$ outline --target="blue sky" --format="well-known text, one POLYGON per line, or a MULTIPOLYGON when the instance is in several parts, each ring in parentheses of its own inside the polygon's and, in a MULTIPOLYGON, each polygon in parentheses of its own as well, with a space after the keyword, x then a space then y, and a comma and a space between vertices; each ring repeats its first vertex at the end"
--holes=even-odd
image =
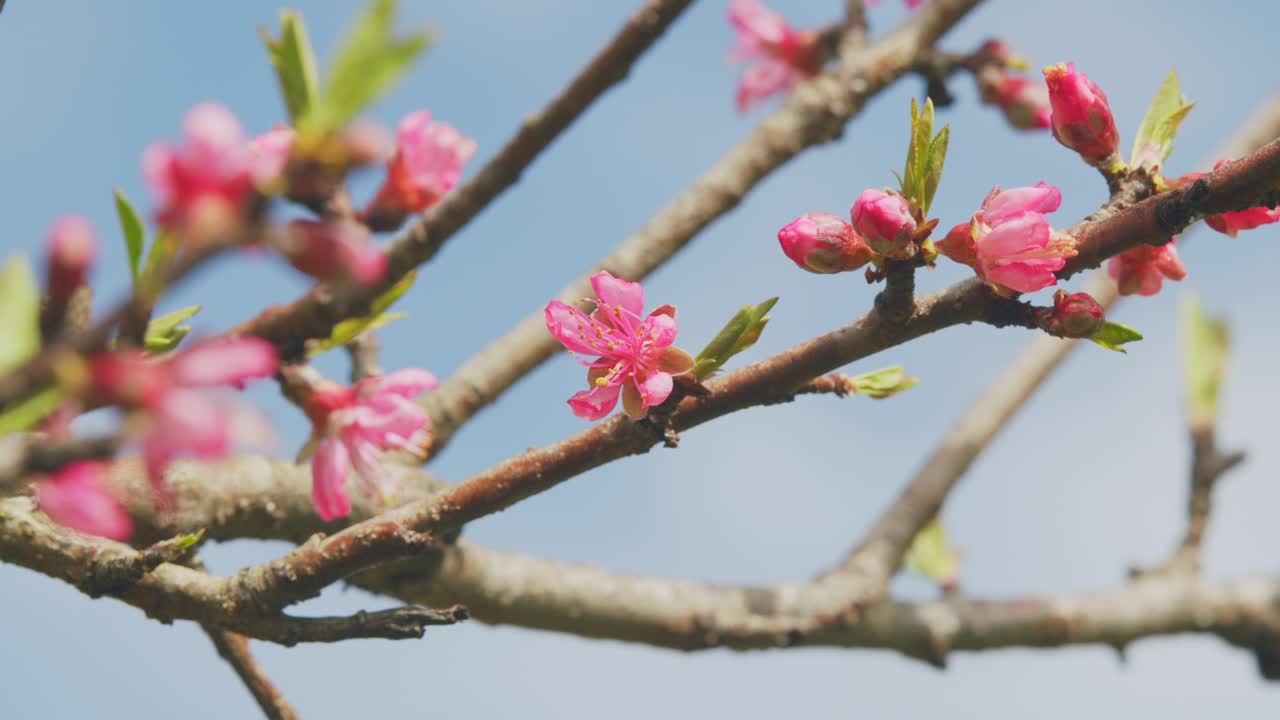
MULTIPOLYGON (((1280 692, 1257 677, 1251 658, 1211 638, 1183 637, 1141 641, 1123 663, 1106 647, 955 655, 945 673, 881 652, 806 649, 743 655, 720 651, 692 655, 472 623, 411 642, 366 641, 288 649, 257 644, 259 657, 304 717, 452 715, 470 717, 743 717, 923 716, 964 706, 990 717, 1074 717, 1135 711, 1166 718, 1197 717, 1206 704, 1231 702, 1233 717, 1262 717, 1280 692)), ((1181 532, 1187 452, 1179 394, 1175 310, 1177 293, 1193 289, 1232 322, 1233 358, 1220 437, 1251 456, 1224 484, 1205 551, 1212 578, 1276 572, 1279 450, 1271 438, 1280 351, 1272 307, 1280 231, 1273 226, 1234 239, 1202 232, 1184 253, 1189 279, 1152 299, 1124 303, 1114 316, 1148 335, 1125 356, 1082 347, 976 464, 943 511, 950 533, 966 552, 961 585, 974 595, 999 596, 1115 588, 1131 566, 1159 562, 1181 532)), ((1024 331, 965 326, 852 365, 853 373, 899 363, 923 380, 915 390, 887 402, 819 398, 744 412, 687 434, 679 447, 613 463, 466 529, 478 543, 629 572, 736 583, 805 578, 837 561, 908 478, 940 433, 1029 337, 1024 331)), ((761 118, 735 116, 725 1, 703 0, 501 200, 450 241, 401 304, 413 317, 383 333, 386 367, 425 366, 442 376, 551 297, 683 189, 761 118)), ((185 110, 207 98, 228 104, 252 133, 267 130, 284 113, 254 27, 276 22, 270 3, 101 3, 13 0, 0 17, 0 145, 4 252, 37 252, 48 224, 65 211, 84 213, 99 227, 107 251, 95 276, 99 306, 115 301, 128 285, 109 194, 116 185, 145 205, 137 159, 149 141, 176 136, 185 110)), ((1072 59, 1110 95, 1125 148, 1157 84, 1174 65, 1196 105, 1169 166, 1179 173, 1202 161, 1276 86, 1271 49, 1280 6, 1260 0, 1219 4, 1151 1, 1046 3, 989 0, 942 42, 962 51, 998 34, 1038 66, 1072 59)), ((807 210, 843 214, 863 187, 891 185, 905 143, 907 102, 923 85, 909 78, 874 100, 841 141, 806 153, 775 174, 645 284, 649 300, 680 307, 682 345, 695 350, 742 304, 781 295, 770 329, 741 362, 757 359, 851 320, 870 306, 874 292, 855 275, 815 276, 798 271, 777 249, 776 229, 807 210)), ((163 626, 112 600, 91 601, 64 584, 1 565, 0 697, 12 717, 245 717, 257 710, 194 625, 163 626)), ((435 27, 439 42, 403 84, 369 113, 387 125, 423 106, 479 141, 475 169, 613 33, 635 2, 443 0, 403 3, 408 22, 435 27)), ((995 111, 977 106, 971 79, 955 80, 951 152, 934 210, 946 226, 967 217, 991 187, 1053 182, 1065 196, 1055 224, 1069 226, 1106 197, 1098 176, 1045 134, 1014 134, 995 111)), ((453 480, 585 427, 562 402, 581 385, 581 368, 564 356, 535 372, 463 431, 432 468, 453 480)), ((204 303, 196 331, 210 334, 306 289, 304 280, 268 256, 224 260, 165 300, 165 308, 204 303)), ((360 4, 299 1, 322 59, 360 4)), ((281 456, 291 455, 306 433, 305 420, 267 386, 250 393, 282 430, 281 456)), ((244 542, 208 549, 208 561, 219 573, 281 553, 285 545, 244 542)), ((388 600, 335 588, 306 610, 331 613, 387 606, 388 600)), ((835 18, 841 2, 774 2, 801 26, 835 18)), ((891 0, 869 14, 881 33, 905 13, 891 0)), ((966 275, 953 265, 920 278, 923 288, 941 287, 966 275)), ((929 584, 905 576, 897 585, 904 596, 929 596, 929 584)), ((346 375, 342 356, 319 363, 330 375, 346 375)), ((365 198, 376 178, 365 176, 355 188, 365 198)))

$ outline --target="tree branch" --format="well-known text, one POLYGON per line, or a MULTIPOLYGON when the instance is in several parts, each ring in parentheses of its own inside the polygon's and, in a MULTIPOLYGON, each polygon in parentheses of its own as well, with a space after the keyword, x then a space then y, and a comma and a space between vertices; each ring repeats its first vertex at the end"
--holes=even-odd
POLYGON ((322 284, 292 303, 271 309, 235 329, 232 334, 258 336, 273 342, 285 358, 296 358, 303 353, 305 340, 327 337, 336 323, 367 312, 371 301, 435 254, 442 244, 517 180, 534 159, 597 99, 626 76, 633 64, 690 4, 691 0, 650 0, 627 21, 619 32, 544 109, 526 118, 514 137, 470 180, 449 194, 439 204, 394 237, 387 250, 387 269, 381 281, 369 288, 352 288, 343 293, 322 284))
POLYGON ((266 717, 272 720, 296 720, 300 717, 267 676, 250 651, 248 639, 239 634, 219 629, 203 628, 220 656, 228 663, 250 692, 266 717))
MULTIPOLYGON (((867 48, 864 44, 865 26, 859 13, 853 11, 846 26, 837 65, 794 91, 779 110, 761 122, 751 134, 731 149, 703 175, 589 271, 556 295, 563 302, 575 303, 591 294, 590 276, 600 268, 630 280, 640 280, 665 263, 705 228, 738 205, 758 182, 809 147, 837 139, 848 121, 859 114, 867 102, 910 70, 917 54, 929 48, 981 0, 935 0, 915 13, 905 24, 867 48)), ((437 453, 467 420, 494 401, 514 383, 559 351, 559 344, 546 333, 543 315, 540 309, 475 354, 436 390, 421 397, 433 420, 433 447, 437 453)))

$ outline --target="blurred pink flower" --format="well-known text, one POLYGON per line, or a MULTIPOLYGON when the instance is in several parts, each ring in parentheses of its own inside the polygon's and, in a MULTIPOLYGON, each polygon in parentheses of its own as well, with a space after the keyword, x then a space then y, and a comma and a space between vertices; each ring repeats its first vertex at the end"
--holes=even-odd
POLYGON ((386 269, 386 258, 374 242, 372 235, 364 224, 348 219, 334 219, 324 221, 296 220, 289 222, 285 253, 291 264, 300 271, 321 280, 353 280, 359 284, 367 286, 379 281, 386 269))
POLYGON ((406 214, 421 212, 433 206, 459 183, 462 168, 474 153, 477 144, 448 123, 432 122, 429 110, 419 110, 404 117, 398 125, 396 135, 396 152, 388 164, 386 178, 367 210, 367 214, 403 218, 406 214))
POLYGON ((142 157, 143 174, 160 207, 156 219, 165 228, 183 233, 189 242, 201 242, 225 231, 244 215, 253 190, 253 164, 248 143, 239 122, 229 110, 217 103, 207 102, 193 107, 184 120, 184 140, 182 145, 160 142, 149 146, 142 157))
POLYGON ((598 356, 595 360, 577 359, 588 367, 589 390, 576 393, 567 401, 576 416, 589 420, 599 420, 612 412, 621 394, 625 412, 634 419, 642 419, 649 408, 660 404, 668 398, 674 386, 673 376, 689 372, 693 367, 693 358, 686 352, 672 345, 678 330, 674 308, 666 304, 643 317, 644 296, 641 285, 614 277, 609 272, 600 272, 590 279, 596 295, 596 309, 589 315, 560 301, 552 301, 545 307, 545 320, 550 333, 572 353, 598 356))
POLYGON ((817 31, 795 31, 780 14, 774 13, 757 0, 731 0, 728 19, 737 33, 736 43, 728 56, 732 62, 751 62, 740 78, 736 98, 738 112, 747 113, 754 103, 780 92, 788 92, 801 82, 817 74, 821 66, 817 31))
POLYGON ((270 190, 279 180, 287 165, 296 133, 292 128, 286 125, 279 125, 271 130, 250 140, 248 144, 248 160, 252 179, 256 187, 265 191, 270 190))
POLYGON ((122 350, 95 356, 90 365, 93 391, 105 402, 144 413, 146 418, 140 445, 149 480, 163 503, 171 502, 163 475, 170 462, 185 453, 204 460, 224 457, 234 445, 261 445, 273 435, 269 425, 258 413, 227 398, 201 391, 220 386, 242 387, 247 380, 270 376, 277 367, 277 356, 271 344, 256 338, 206 340, 160 361, 134 350, 122 350))
POLYGON ((119 502, 104 486, 105 468, 101 463, 90 461, 77 461, 62 466, 37 485, 35 495, 41 510, 57 523, 81 532, 121 541, 127 540, 133 532, 132 521, 119 502))
POLYGON ((46 243, 48 262, 48 278, 46 290, 51 302, 67 298, 76 288, 85 283, 88 271, 96 260, 98 253, 98 240, 91 225, 82 216, 68 215, 57 220, 51 228, 46 243))
POLYGON ((1108 261, 1107 270, 1116 281, 1121 295, 1139 294, 1146 296, 1157 294, 1161 289, 1165 278, 1175 281, 1179 281, 1186 277, 1187 272, 1176 251, 1176 240, 1172 240, 1159 247, 1144 245, 1130 250, 1113 257, 1108 261))
POLYGON ((419 369, 403 369, 386 375, 366 378, 350 388, 327 380, 313 388, 307 400, 307 413, 313 424, 313 438, 318 441, 312 464, 312 500, 319 516, 327 522, 350 514, 351 502, 346 489, 348 466, 354 466, 363 491, 369 496, 386 503, 397 488, 380 463, 380 452, 392 448, 420 453, 428 438, 429 414, 412 399, 417 395, 436 386, 436 378, 429 372, 419 369))

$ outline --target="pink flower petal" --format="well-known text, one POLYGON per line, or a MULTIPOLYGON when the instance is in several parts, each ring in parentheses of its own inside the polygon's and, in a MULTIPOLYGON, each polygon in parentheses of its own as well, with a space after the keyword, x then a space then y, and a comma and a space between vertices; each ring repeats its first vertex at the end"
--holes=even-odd
POLYGON ((668 373, 660 371, 650 372, 643 382, 637 380, 636 387, 640 394, 646 408, 658 405, 665 401, 671 393, 674 385, 672 376, 668 373))
POLYGON ((189 387, 228 386, 240 386, 247 380, 268 377, 275 373, 278 363, 277 354, 271 344, 258 338, 231 338, 205 341, 195 345, 177 355, 169 362, 176 382, 189 387))
POLYGON ((1003 260, 991 265, 984 266, 984 276, 986 280, 997 283, 1018 292, 1029 293, 1054 285, 1057 281, 1055 271, 1061 268, 1066 262, 1060 258, 1054 259, 1039 259, 1027 261, 1003 260))
POLYGON ((312 472, 313 476, 312 499, 318 515, 326 522, 347 516, 351 510, 351 502, 346 490, 346 481, 348 469, 348 453, 346 447, 336 440, 326 438, 319 443, 312 461, 312 472))
POLYGON ((1050 227, 1047 219, 1039 213, 1025 213, 995 227, 976 241, 980 256, 1000 258, 1013 256, 1026 252, 1043 248, 1048 244, 1050 237, 1050 227))
POLYGON ((984 222, 992 226, 1001 224, 1025 212, 1049 213, 1057 210, 1061 204, 1061 192, 1055 187, 1042 182, 1034 186, 1014 188, 997 193, 982 209, 982 217, 984 222))
POLYGON ((586 354, 596 355, 601 353, 600 343, 596 340, 594 332, 598 324, 580 311, 558 300, 553 300, 546 307, 544 313, 547 326, 552 335, 571 351, 586 354))
POLYGON ((41 510, 56 522, 81 532, 122 541, 130 537, 133 530, 132 520, 114 496, 103 485, 106 470, 99 462, 79 461, 65 465, 36 487, 36 497, 41 510))
POLYGON ((637 317, 643 315, 644 297, 642 286, 638 283, 631 282, 615 277, 606 271, 602 271, 591 278, 591 284, 596 295, 603 303, 620 306, 626 311, 637 317))
POLYGON ((573 395, 568 402, 575 415, 589 421, 596 421, 608 415, 617 406, 621 384, 614 384, 595 387, 587 391, 581 391, 573 395))

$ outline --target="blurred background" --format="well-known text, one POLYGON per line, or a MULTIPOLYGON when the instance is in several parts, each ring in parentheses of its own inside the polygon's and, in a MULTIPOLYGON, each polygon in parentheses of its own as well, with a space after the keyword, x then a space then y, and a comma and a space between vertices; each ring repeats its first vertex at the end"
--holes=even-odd
MULTIPOLYGON (((992 718, 1111 716, 1200 717, 1205 707, 1231 708, 1230 717, 1262 717, 1280 701, 1280 687, 1260 680, 1251 657, 1210 638, 1187 636, 1140 641, 1123 660, 1106 647, 954 654, 944 672, 887 652, 816 649, 691 654, 473 623, 430 631, 422 641, 363 641, 285 648, 255 642, 258 658, 303 716, 610 717, 912 717, 972 709, 992 718)), ((1125 355, 1083 346, 1028 404, 953 493, 942 515, 954 542, 965 549, 961 588, 984 598, 1109 589, 1124 583, 1129 567, 1161 562, 1182 532, 1189 453, 1180 398, 1175 309, 1178 294, 1196 290, 1209 310, 1230 316, 1233 348, 1219 442, 1251 454, 1221 485, 1206 547, 1206 573, 1214 579, 1277 571, 1280 446, 1273 441, 1280 339, 1274 331, 1280 225, 1230 238, 1202 231, 1182 254, 1191 275, 1152 299, 1126 300, 1112 316, 1147 335, 1125 355)), ((681 447, 613 463, 467 528, 466 537, 486 545, 633 573, 737 583, 804 579, 838 561, 906 481, 950 423, 1031 336, 1023 331, 963 326, 846 367, 856 373, 900 362, 921 384, 892 400, 814 398, 743 412, 685 434, 681 447)), ((443 377, 495 336, 535 310, 680 192, 773 107, 739 118, 731 103, 738 71, 723 59, 733 40, 723 0, 702 0, 499 201, 447 244, 398 307, 413 315, 381 333, 385 367, 423 366, 443 377)), ((0 209, 3 252, 38 254, 48 225, 63 212, 80 212, 96 223, 106 251, 94 278, 100 308, 127 290, 128 272, 110 198, 115 185, 146 208, 138 157, 154 139, 178 136, 183 113, 203 99, 223 101, 255 135, 285 117, 255 26, 276 24, 274 4, 12 1, 0 17, 0 209)), ((990 0, 942 40, 941 48, 967 52, 992 35, 1005 38, 1036 67, 1071 59, 1109 94, 1126 153, 1145 106, 1172 65, 1197 106, 1183 126, 1168 172, 1193 170, 1276 88, 1272 46, 1280 5, 1259 0, 1218 4, 1150 1, 1045 3, 990 0)), ((844 214, 864 187, 891 185, 905 146, 907 105, 924 83, 909 77, 873 101, 837 143, 809 151, 774 175, 645 284, 649 302, 680 307, 680 344, 696 352, 738 306, 781 295, 761 342, 734 362, 742 365, 849 321, 869 307, 875 291, 856 274, 817 277, 800 271, 778 251, 776 230, 804 211, 844 214)), ((118 601, 91 601, 66 584, 0 564, 0 706, 5 717, 254 717, 253 701, 195 625, 162 626, 118 601)), ((439 0, 403 2, 406 24, 431 24, 438 41, 403 84, 374 107, 370 116, 388 125, 422 106, 479 141, 473 172, 609 38, 639 2, 439 0)), ((933 212, 947 227, 968 217, 993 185, 1056 184, 1065 196, 1054 225, 1069 226, 1106 199, 1099 176, 1045 133, 1016 134, 995 109, 980 106, 967 75, 951 83, 959 102, 940 114, 952 127, 951 151, 933 212)), ((582 370, 566 354, 529 376, 464 430, 431 468, 455 481, 526 448, 551 442, 586 427, 563 403, 582 384, 582 370)), ((242 254, 214 265, 166 299, 161 311, 202 302, 196 332, 215 333, 307 289, 306 281, 274 257, 242 254)), ((303 11, 323 65, 360 2, 292 2, 303 11)), ((309 427, 268 382, 249 393, 281 429, 280 456, 293 456, 309 427)), ((283 553, 287 545, 242 542, 206 548, 212 570, 222 573, 283 553)), ((393 604, 354 590, 332 589, 302 611, 334 613, 393 604)), ((841 2, 773 2, 799 27, 823 24, 840 16, 841 2)), ((906 16, 898 1, 868 11, 874 34, 883 34, 906 16)), ((963 278, 969 270, 945 263, 918 280, 925 291, 963 278)), ((903 575, 894 586, 902 597, 931 597, 931 582, 903 575)), ((335 351, 318 363, 331 376, 346 377, 346 355, 335 351)), ((378 179, 372 172, 354 185, 364 199, 378 179)))

